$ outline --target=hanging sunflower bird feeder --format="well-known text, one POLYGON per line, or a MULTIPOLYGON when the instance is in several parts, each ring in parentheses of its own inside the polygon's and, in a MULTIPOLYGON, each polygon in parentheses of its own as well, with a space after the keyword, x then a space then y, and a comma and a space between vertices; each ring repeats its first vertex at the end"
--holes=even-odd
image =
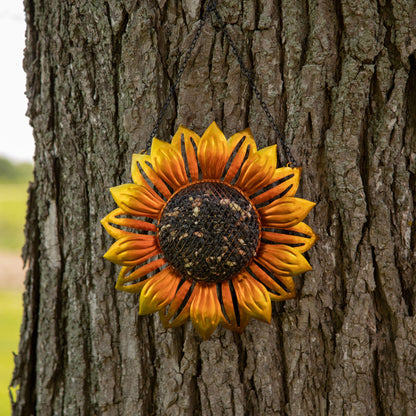
POLYGON ((140 154, 133 155, 132 172, 133 184, 125 184, 110 189, 118 207, 101 221, 111 236, 117 240, 103 257, 122 267, 116 286, 117 289, 140 294, 139 314, 147 314, 159 311, 161 320, 165 327, 175 327, 183 324, 190 317, 195 327, 204 339, 209 337, 218 324, 237 332, 243 331, 251 317, 267 322, 271 321, 271 302, 295 297, 295 287, 292 276, 309 271, 311 267, 302 254, 314 244, 316 237, 313 230, 302 222, 315 203, 294 197, 299 183, 301 168, 284 167, 276 169, 276 145, 257 150, 256 144, 249 129, 234 134, 228 141, 214 121, 201 137, 181 125, 170 143, 153 139, 150 155, 140 154))
POLYGON ((190 318, 202 337, 207 340, 219 324, 233 331, 242 332, 251 318, 271 323, 271 301, 286 300, 297 296, 292 276, 308 271, 312 268, 302 254, 314 244, 316 237, 311 228, 302 222, 315 203, 294 197, 299 184, 301 169, 296 164, 255 84, 243 62, 216 8, 215 0, 208 0, 205 13, 147 143, 150 154, 133 154, 131 172, 133 183, 110 188, 118 207, 102 220, 103 226, 116 241, 103 257, 122 267, 116 285, 116 289, 140 294, 139 314, 150 314, 158 311, 163 325, 167 328, 180 326, 190 318), (237 133, 227 140, 214 121, 201 136, 181 125, 169 144, 154 137, 207 18, 213 12, 241 67, 280 141, 289 161, 288 167, 277 168, 277 145, 258 150, 250 128, 237 133))

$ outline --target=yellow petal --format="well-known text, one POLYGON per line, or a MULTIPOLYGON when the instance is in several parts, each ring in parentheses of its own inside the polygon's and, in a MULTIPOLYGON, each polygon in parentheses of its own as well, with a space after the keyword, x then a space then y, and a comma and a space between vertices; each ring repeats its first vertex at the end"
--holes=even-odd
POLYGON ((190 315, 190 306, 193 300, 195 283, 185 280, 181 286, 178 289, 170 305, 159 312, 160 318, 165 328, 169 328, 176 327, 181 325, 187 321, 190 315))
POLYGON ((129 235, 134 234, 115 227, 110 224, 118 225, 123 227, 136 229, 142 231, 150 231, 157 232, 157 229, 156 225, 148 222, 129 218, 119 218, 120 215, 125 215, 125 212, 121 208, 117 208, 111 212, 104 218, 100 221, 108 233, 114 238, 118 239, 125 236, 129 235))
POLYGON ((271 318, 271 302, 269 294, 264 286, 253 278, 247 273, 243 272, 233 280, 239 304, 244 311, 250 316, 254 318, 270 324, 271 318))
POLYGON ((221 325, 230 330, 240 333, 242 333, 246 327, 249 321, 247 314, 243 311, 238 302, 237 296, 235 290, 232 280, 228 280, 223 282, 219 284, 219 297, 224 309, 222 314, 221 325))
POLYGON ((175 190, 189 183, 189 181, 186 174, 184 162, 180 151, 170 144, 154 138, 152 144, 151 152, 153 167, 155 171, 163 181, 167 183, 175 190))
POLYGON ((197 158, 197 149, 200 141, 200 137, 194 132, 181 125, 180 125, 177 131, 172 139, 172 145, 180 152, 185 163, 188 167, 190 179, 195 182, 199 179, 198 163, 197 158))
POLYGON ((276 301, 280 301, 290 299, 296 297, 296 290, 294 282, 292 276, 281 276, 275 275, 271 272, 266 273, 255 261, 248 267, 247 271, 255 275, 258 280, 260 280, 268 291, 271 300, 276 301))
POLYGON ((136 184, 142 184, 143 181, 147 183, 140 169, 142 170, 149 180, 162 195, 167 199, 171 197, 171 192, 163 181, 155 171, 154 171, 152 163, 152 157, 148 155, 144 154, 133 154, 132 170, 132 174, 133 180, 136 184))
POLYGON ((134 271, 132 267, 124 266, 120 272, 115 288, 118 290, 125 291, 131 293, 139 293, 144 285, 146 284, 149 278, 151 278, 150 273, 154 271, 159 268, 166 263, 166 260, 162 258, 143 265, 134 271))
MULTIPOLYGON (((131 170, 131 174, 133 181, 136 185, 141 185, 147 187, 149 191, 153 192, 156 196, 157 195, 155 191, 152 188, 152 187, 146 180, 143 176, 140 170, 139 166, 141 166, 140 163, 144 164, 147 160, 150 164, 151 156, 144 154, 133 154, 132 159, 131 170)), ((149 181, 150 183, 150 178, 149 181)))
POLYGON ((288 246, 272 245, 260 243, 259 252, 256 257, 256 261, 257 261, 269 270, 275 274, 285 276, 292 276, 312 270, 310 265, 300 252, 293 248, 288 246))
POLYGON ((202 172, 203 179, 220 179, 223 171, 228 159, 228 146, 226 138, 215 122, 213 122, 204 133, 200 141, 198 148, 198 158, 202 172))
POLYGON ((315 203, 304 199, 292 197, 283 197, 264 207, 259 209, 259 212, 261 216, 261 222, 263 227, 285 228, 292 227, 302 221, 316 204, 315 203))
POLYGON ((251 195, 268 184, 275 173, 277 160, 276 149, 276 144, 259 150, 250 157, 243 165, 240 175, 236 184, 246 195, 251 195))
POLYGON ((105 254, 104 257, 114 263, 124 266, 134 266, 143 262, 153 256, 160 253, 160 250, 157 243, 157 236, 149 235, 133 234, 121 238, 116 241, 105 254))
POLYGON ((214 284, 207 285, 203 284, 197 284, 194 290, 194 297, 191 304, 190 313, 191 319, 195 327, 203 339, 208 339, 219 323, 222 316, 221 309, 217 296, 216 285, 214 284))
POLYGON ((228 139, 228 161, 230 165, 226 173, 223 181, 227 183, 231 183, 231 182, 239 170, 246 156, 248 151, 248 156, 253 155, 257 150, 256 144, 251 132, 250 127, 244 130, 235 134, 228 139))
POLYGON ((158 219, 161 211, 164 205, 164 201, 158 196, 149 191, 148 187, 132 184, 124 184, 110 189, 110 190, 114 199, 117 204, 125 213, 135 216, 143 216, 158 219))
POLYGON ((144 286, 141 292, 139 307, 139 315, 149 314, 160 310, 172 301, 175 295, 176 289, 179 283, 180 279, 176 276, 171 267, 168 267, 163 270, 150 279, 144 286))
POLYGON ((285 167, 276 169, 274 174, 270 181, 271 183, 258 191, 254 195, 250 195, 252 204, 257 205, 284 196, 294 196, 298 188, 301 174, 301 168, 296 168, 285 167))
POLYGON ((287 245, 293 247, 301 253, 303 253, 313 246, 317 239, 317 236, 309 226, 302 222, 292 227, 281 229, 276 229, 276 232, 270 232, 262 231, 261 236, 264 243, 271 242, 287 245))

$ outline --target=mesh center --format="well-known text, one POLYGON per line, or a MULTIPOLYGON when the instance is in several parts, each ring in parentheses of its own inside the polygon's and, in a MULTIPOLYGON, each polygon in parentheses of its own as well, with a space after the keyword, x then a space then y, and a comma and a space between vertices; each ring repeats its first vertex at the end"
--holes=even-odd
POLYGON ((239 192, 235 189, 222 183, 210 182, 203 182, 188 186, 172 197, 166 205, 158 225, 159 229, 158 237, 160 246, 168 262, 183 276, 191 280, 210 282, 219 282, 231 277, 246 267, 256 252, 260 236, 258 216, 250 202, 239 192))

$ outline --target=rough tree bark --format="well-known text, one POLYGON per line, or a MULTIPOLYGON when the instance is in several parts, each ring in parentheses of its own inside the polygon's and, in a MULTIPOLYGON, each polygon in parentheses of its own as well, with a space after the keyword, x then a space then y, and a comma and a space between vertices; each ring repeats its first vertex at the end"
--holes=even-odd
MULTIPOLYGON (((274 305, 271 326, 253 320, 241 336, 218 328, 209 341, 202 341, 190 324, 175 330, 164 330, 157 316, 138 317, 138 297, 113 290, 118 269, 101 257, 112 242, 98 221, 115 206, 107 188, 129 181, 131 153, 141 151, 203 12, 200 0, 129 0, 93 1, 25 0, 28 27, 25 60, 30 117, 36 141, 35 179, 30 188, 24 256, 29 265, 24 298, 25 310, 12 386, 19 386, 13 415, 371 415, 415 415, 416 403, 416 257, 416 186, 416 3, 405 0, 220 0, 218 8, 268 104, 303 168, 300 195, 318 203, 307 221, 321 237, 308 256, 314 271, 297 278, 298 299, 274 305)), ((260 145, 273 144, 276 139, 225 40, 209 19, 158 136, 167 140, 181 123, 201 134, 214 119, 228 136, 250 125, 260 145)))

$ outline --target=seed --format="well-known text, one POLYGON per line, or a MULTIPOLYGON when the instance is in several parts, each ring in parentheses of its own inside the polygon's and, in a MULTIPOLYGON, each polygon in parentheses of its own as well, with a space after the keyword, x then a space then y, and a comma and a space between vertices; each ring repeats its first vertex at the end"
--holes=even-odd
POLYGON ((231 209, 234 211, 241 211, 241 209, 239 205, 234 202, 233 202, 229 204, 231 209))
POLYGON ((183 239, 184 238, 188 237, 188 233, 185 233, 179 237, 179 241, 183 239))

